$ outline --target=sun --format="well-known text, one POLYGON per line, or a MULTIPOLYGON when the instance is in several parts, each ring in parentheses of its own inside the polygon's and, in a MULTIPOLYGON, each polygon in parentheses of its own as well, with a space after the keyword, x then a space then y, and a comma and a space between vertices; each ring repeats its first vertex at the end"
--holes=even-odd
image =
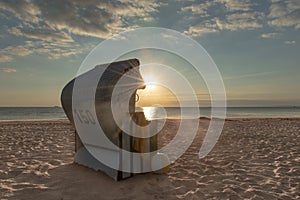
POLYGON ((151 83, 146 83, 146 87, 145 90, 152 90, 156 88, 156 84, 154 83, 149 82, 151 83))
POLYGON ((159 97, 160 99, 160 91, 159 82, 156 81, 158 80, 153 77, 155 76, 148 76, 150 75, 145 76, 145 75, 141 77, 143 77, 143 81, 145 86, 145 88, 138 90, 137 93, 138 98, 136 99, 137 105, 143 107, 146 105, 150 106, 149 105, 149 102, 153 102, 152 101, 156 102, 159 97))
POLYGON ((147 91, 155 89, 157 87, 157 83, 155 79, 153 77, 149 76, 144 76, 146 77, 143 77, 145 85, 146 85, 145 90, 147 90, 147 91))

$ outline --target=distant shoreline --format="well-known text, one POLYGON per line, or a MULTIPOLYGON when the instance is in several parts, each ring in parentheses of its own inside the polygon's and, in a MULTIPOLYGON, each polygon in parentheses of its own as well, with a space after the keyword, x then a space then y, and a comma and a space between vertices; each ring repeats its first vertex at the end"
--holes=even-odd
MULTIPOLYGON (((225 107, 213 107, 215 108, 248 108, 300 108, 300 106, 229 106, 225 107)), ((0 106, 0 108, 58 108, 63 109, 62 106, 0 106)), ((165 108, 194 108, 196 107, 189 106, 183 107, 169 106, 165 106, 165 108)), ((208 106, 201 106, 197 108, 213 108, 209 106, 208 106)), ((145 107, 153 107, 151 106, 142 106, 145 107)))
MULTIPOLYGON (((225 121, 229 121, 242 120, 240 121, 247 120, 270 120, 274 119, 287 120, 300 120, 300 117, 227 117, 226 116, 225 121)), ((68 118, 52 118, 47 119, 16 119, 4 120, 0 120, 0 123, 13 122, 70 122, 68 118)), ((211 120, 211 118, 210 117, 202 116, 204 117, 194 118, 165 118, 168 120, 193 120, 197 119, 202 120, 211 120)), ((220 120, 223 118, 214 117, 215 120, 220 120)), ((160 119, 153 119, 150 121, 158 120, 162 120, 160 119)))
MULTIPOLYGON (((13 121, 56 120, 63 120, 67 119, 64 110, 60 107, 0 107, 0 121, 13 121)), ((165 119, 163 118, 172 119, 195 119, 201 117, 210 117, 221 118, 224 116, 225 108, 215 108, 215 111, 209 107, 201 107, 197 108, 189 107, 165 107, 166 112, 162 112, 162 110, 155 107, 138 107, 135 109, 143 111, 148 119, 165 119)), ((244 118, 257 118, 261 119, 270 118, 300 118, 300 107, 227 107, 226 110, 226 119, 244 118)))

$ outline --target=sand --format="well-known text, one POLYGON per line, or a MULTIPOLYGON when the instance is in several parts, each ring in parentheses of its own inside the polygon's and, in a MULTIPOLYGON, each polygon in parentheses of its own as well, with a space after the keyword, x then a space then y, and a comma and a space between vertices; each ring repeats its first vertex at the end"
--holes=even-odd
MULTIPOLYGON (((193 143, 186 153, 173 164, 167 174, 160 174, 150 173, 138 175, 128 179, 116 182, 104 174, 73 163, 74 151, 74 140, 73 129, 68 121, 44 121, 0 122, 0 199, 90 199, 114 199, 118 200, 141 199, 149 200, 154 199, 300 199, 300 119, 235 119, 226 122, 223 132, 217 144, 208 156, 200 160, 198 154, 209 120, 200 120, 201 127, 193 143)), ((168 120, 164 133, 160 138, 160 145, 164 145, 173 135, 179 120, 168 120)))

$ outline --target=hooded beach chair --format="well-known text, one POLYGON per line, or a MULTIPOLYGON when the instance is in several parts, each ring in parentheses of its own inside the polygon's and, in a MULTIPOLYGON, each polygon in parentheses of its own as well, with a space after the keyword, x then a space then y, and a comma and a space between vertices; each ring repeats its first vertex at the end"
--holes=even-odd
MULTIPOLYGON (((114 179, 119 180, 132 176, 133 172, 124 172, 121 170, 117 170, 110 167, 96 159, 95 156, 90 153, 86 147, 89 145, 94 145, 98 153, 105 154, 114 159, 120 160, 120 164, 122 164, 122 153, 112 149, 108 149, 104 146, 100 144, 92 144, 82 141, 74 123, 74 113, 79 112, 72 108, 73 94, 74 90, 75 80, 78 79, 85 81, 99 79, 94 97, 96 116, 97 114, 97 123, 99 123, 106 137, 113 143, 120 148, 130 152, 145 153, 155 151, 157 150, 157 135, 147 138, 142 138, 134 137, 123 131, 116 122, 116 116, 120 121, 125 116, 130 116, 133 122, 141 126, 147 126, 150 122, 145 117, 143 112, 136 112, 136 93, 138 89, 145 89, 145 84, 139 70, 139 59, 131 59, 97 66, 91 70, 71 80, 62 90, 61 99, 62 106, 68 118, 75 127, 75 157, 74 162, 104 172, 114 179), (117 110, 117 114, 113 116, 112 104, 117 107, 127 106, 129 102, 129 109, 124 111, 123 109, 117 110), (116 94, 116 100, 112 101, 113 92, 116 87, 118 87, 118 94, 116 94), (126 75, 126 79, 123 84, 119 84, 118 81, 126 75), (102 77, 97 77, 99 70, 103 72, 102 77), (129 101, 124 102, 128 97, 130 94, 129 101)), ((85 86, 78 84, 76 89, 76 93, 84 95, 85 86)), ((86 120, 89 121, 88 117, 80 117, 82 121, 86 120)), ((141 166, 137 166, 142 168, 143 166, 141 161, 141 166)))

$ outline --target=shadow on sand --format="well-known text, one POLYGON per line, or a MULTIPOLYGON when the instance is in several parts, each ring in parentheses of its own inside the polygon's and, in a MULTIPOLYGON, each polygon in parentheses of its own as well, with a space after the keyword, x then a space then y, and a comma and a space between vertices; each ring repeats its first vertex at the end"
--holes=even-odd
POLYGON ((150 173, 135 176, 131 178, 117 182, 112 179, 102 172, 97 172, 91 169, 72 163, 73 164, 62 165, 49 171, 49 177, 41 177, 39 182, 43 184, 46 188, 25 188, 22 190, 14 193, 14 198, 19 199, 89 199, 87 200, 96 199, 116 199, 120 200, 143 199, 161 199, 167 197, 162 193, 162 188, 170 187, 171 185, 167 175, 150 173))

